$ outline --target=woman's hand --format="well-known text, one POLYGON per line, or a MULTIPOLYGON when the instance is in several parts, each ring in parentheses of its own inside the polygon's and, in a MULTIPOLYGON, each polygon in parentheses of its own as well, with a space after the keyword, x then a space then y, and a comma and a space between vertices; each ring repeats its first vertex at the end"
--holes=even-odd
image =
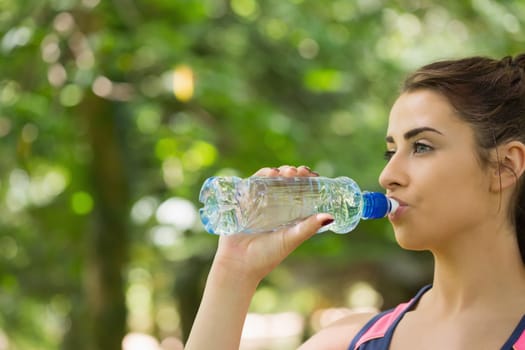
MULTIPOLYGON (((260 281, 297 247, 304 241, 313 235, 324 225, 330 224, 333 220, 331 214, 315 214, 292 227, 271 233, 249 234, 241 233, 228 236, 220 236, 218 248, 208 278, 202 301, 186 346, 186 350, 197 350, 211 348, 230 350, 238 349, 245 317, 255 290, 260 281)), ((294 167, 285 166, 278 168, 264 168, 255 173, 256 176, 281 176, 285 177, 304 176, 318 176, 307 167, 294 167)))
MULTIPOLYGON (((312 236, 323 226, 331 223, 334 219, 328 214, 316 214, 306 219, 295 226, 274 232, 251 234, 242 233, 228 236, 220 236, 219 245, 215 259, 215 263, 221 267, 252 281, 257 284, 263 278, 304 241, 312 236)), ((256 172, 254 176, 306 177, 319 175, 305 166, 296 167, 290 166, 282 166, 278 168, 263 168, 256 172)))

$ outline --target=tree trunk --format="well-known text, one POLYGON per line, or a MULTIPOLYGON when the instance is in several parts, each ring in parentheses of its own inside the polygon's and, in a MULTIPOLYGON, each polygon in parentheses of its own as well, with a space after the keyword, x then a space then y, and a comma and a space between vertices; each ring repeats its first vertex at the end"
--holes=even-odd
POLYGON ((123 159, 122 144, 122 130, 118 130, 114 111, 115 105, 90 93, 84 100, 79 110, 87 131, 88 142, 92 152, 90 167, 94 200, 93 225, 89 233, 86 279, 86 289, 93 343, 92 348, 99 350, 120 350, 122 340, 126 330, 126 309, 123 271, 127 260, 128 242, 127 222, 128 212, 128 186, 123 159))

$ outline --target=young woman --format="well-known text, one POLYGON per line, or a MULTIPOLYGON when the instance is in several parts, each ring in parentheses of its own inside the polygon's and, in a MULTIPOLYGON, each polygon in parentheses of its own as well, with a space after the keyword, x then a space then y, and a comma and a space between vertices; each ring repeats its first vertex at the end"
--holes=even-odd
MULTIPOLYGON (((525 350, 525 188, 522 183, 525 169, 525 53, 514 58, 508 57, 500 60, 478 57, 433 63, 418 70, 406 80, 401 94, 391 109, 386 139, 388 162, 378 180, 389 196, 399 200, 400 208, 389 216, 399 246, 412 250, 430 250, 435 260, 433 285, 424 287, 411 301, 378 315, 360 314, 343 319, 321 331, 301 346, 301 350, 345 349, 358 350, 457 350, 461 349, 494 350, 525 350)), ((243 323, 252 297, 259 282, 301 243, 313 235, 321 227, 334 221, 329 214, 317 214, 291 228, 269 234, 241 234, 219 238, 219 245, 208 279, 201 305, 186 350, 219 349, 238 349, 243 323)), ((264 168, 257 172, 257 176, 317 176, 306 167, 264 168)))

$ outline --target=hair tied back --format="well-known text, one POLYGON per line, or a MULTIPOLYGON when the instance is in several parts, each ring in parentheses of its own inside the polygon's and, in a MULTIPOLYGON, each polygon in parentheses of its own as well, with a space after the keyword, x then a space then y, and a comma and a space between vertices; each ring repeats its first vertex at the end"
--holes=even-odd
POLYGON ((523 53, 518 55, 512 60, 512 64, 517 67, 522 68, 520 69, 525 70, 525 53, 523 53))
MULTIPOLYGON (((525 54, 522 53, 513 58, 512 56, 507 56, 501 59, 500 63, 500 67, 501 67, 509 74, 510 82, 510 86, 514 87, 521 86, 523 86, 522 82, 525 82, 525 54)), ((520 87, 520 91, 522 88, 520 87)))

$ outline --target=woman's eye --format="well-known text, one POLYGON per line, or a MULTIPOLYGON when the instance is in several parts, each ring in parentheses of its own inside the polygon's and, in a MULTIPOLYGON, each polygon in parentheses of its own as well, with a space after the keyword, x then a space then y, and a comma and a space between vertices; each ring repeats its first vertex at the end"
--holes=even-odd
POLYGON ((390 150, 386 150, 384 154, 384 158, 387 162, 388 161, 394 156, 395 152, 396 151, 390 150))
POLYGON ((429 152, 433 150, 433 147, 430 146, 426 144, 419 142, 415 142, 413 146, 413 149, 414 153, 419 154, 429 152))
MULTIPOLYGON (((421 142, 414 142, 412 146, 412 153, 415 154, 423 154, 434 150, 435 149, 431 146, 421 142)), ((384 153, 384 158, 387 162, 388 161, 394 156, 397 151, 398 150, 386 150, 384 153)))

